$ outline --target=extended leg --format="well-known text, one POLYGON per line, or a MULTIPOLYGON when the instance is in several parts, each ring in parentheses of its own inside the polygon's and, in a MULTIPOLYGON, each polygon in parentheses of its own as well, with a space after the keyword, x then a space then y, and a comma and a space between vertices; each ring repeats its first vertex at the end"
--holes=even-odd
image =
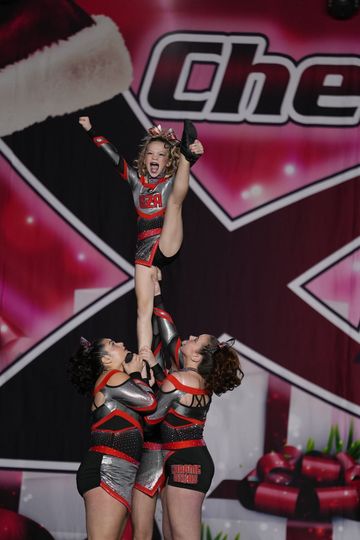
MULTIPOLYGON (((175 195, 172 193, 169 198, 159 243, 159 247, 161 251, 166 257, 170 257, 177 253, 181 246, 183 238, 182 206, 182 202, 180 203, 175 202, 175 195)), ((182 200, 185 198, 185 193, 184 196, 182 200)))
POLYGON ((182 205, 189 189, 190 171, 190 167, 198 158, 203 152, 203 148, 201 142, 196 138, 197 134, 194 125, 189 121, 185 121, 184 126, 184 130, 181 143, 181 154, 172 192, 169 198, 165 215, 164 222, 159 245, 160 249, 165 256, 171 257, 180 249, 183 238, 182 205))
POLYGON ((192 151, 191 145, 196 141, 197 137, 197 131, 193 123, 189 120, 185 120, 184 125, 180 147, 180 150, 192 167, 192 165, 196 162, 199 157, 197 153, 192 151))

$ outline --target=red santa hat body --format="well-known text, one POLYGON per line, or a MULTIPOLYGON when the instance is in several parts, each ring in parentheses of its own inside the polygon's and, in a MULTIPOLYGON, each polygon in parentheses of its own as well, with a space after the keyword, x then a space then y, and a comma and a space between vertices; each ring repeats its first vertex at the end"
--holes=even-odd
POLYGON ((132 78, 132 68, 129 54, 118 28, 112 20, 104 16, 91 17, 71 0, 19 0, 1 5, 0 40, 1 45, 0 54, 0 136, 7 135, 52 116, 62 115, 109 99, 129 88, 132 78))

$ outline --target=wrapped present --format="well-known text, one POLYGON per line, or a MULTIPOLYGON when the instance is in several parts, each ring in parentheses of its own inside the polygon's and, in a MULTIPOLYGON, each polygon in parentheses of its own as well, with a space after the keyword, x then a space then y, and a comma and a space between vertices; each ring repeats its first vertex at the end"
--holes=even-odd
POLYGON ((246 508, 294 519, 320 520, 338 516, 345 516, 354 519, 360 519, 360 466, 351 454, 342 450, 335 455, 313 450, 310 445, 308 452, 302 453, 297 448, 286 445, 282 452, 271 452, 264 455, 258 460, 256 470, 251 471, 239 484, 239 500, 246 508))

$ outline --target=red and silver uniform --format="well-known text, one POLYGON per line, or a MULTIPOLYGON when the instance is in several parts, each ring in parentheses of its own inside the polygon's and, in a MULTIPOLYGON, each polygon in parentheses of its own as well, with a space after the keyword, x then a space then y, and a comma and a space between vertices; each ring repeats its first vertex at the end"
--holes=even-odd
POLYGON ((206 390, 184 385, 176 378, 172 374, 168 374, 165 380, 170 381, 176 389, 166 393, 160 388, 158 395, 158 405, 156 411, 150 415, 146 417, 146 422, 151 425, 156 424, 161 422, 161 434, 163 449, 168 450, 174 450, 198 446, 206 446, 203 437, 203 433, 207 412, 209 408, 211 399, 204 396, 210 396, 206 390), (192 397, 190 407, 181 403, 181 399, 189 393, 192 397))
MULTIPOLYGON (((175 388, 172 392, 163 392, 162 387, 163 381, 159 381, 160 389, 157 395, 158 405, 156 411, 144 419, 150 426, 159 426, 165 464, 165 478, 169 485, 205 492, 209 489, 214 472, 214 465, 203 438, 203 434, 207 414, 212 399, 207 390, 192 387, 182 384, 178 379, 168 372, 166 379, 172 383, 175 388), (190 405, 186 405, 182 402, 185 396, 190 399, 190 405)), ((174 323, 171 316, 164 308, 161 296, 155 296, 154 309, 162 342, 163 354, 168 355, 164 365, 169 368, 183 369, 183 356, 180 349, 181 343, 174 323)))
MULTIPOLYGON (((153 341, 152 348, 155 357, 158 363, 153 369, 157 386, 160 387, 168 371, 174 368, 179 368, 183 366, 180 348, 181 344, 173 321, 170 315, 164 308, 160 294, 155 297, 153 317, 152 321, 153 333, 153 341)), ((140 464, 136 478, 135 488, 152 497, 163 485, 165 481, 164 468, 164 457, 167 452, 163 450, 161 442, 160 425, 156 425, 148 429, 145 428, 144 437, 143 451, 140 464)))
POLYGON ((151 266, 158 246, 166 209, 169 197, 172 190, 175 177, 160 177, 152 179, 143 176, 139 176, 136 170, 128 164, 118 151, 105 137, 98 135, 94 135, 94 131, 90 129, 89 133, 94 143, 104 151, 110 158, 116 167, 121 177, 128 182, 132 191, 136 211, 138 216, 137 225, 138 232, 136 248, 135 263, 147 266, 151 266))
MULTIPOLYGON (((134 488, 139 490, 152 497, 161 489, 165 481, 164 470, 164 453, 162 449, 159 425, 149 429, 145 428, 143 450, 134 488)), ((153 337, 152 350, 158 363, 153 369, 156 382, 154 387, 158 388, 165 377, 166 365, 166 361, 163 354, 166 349, 162 345, 161 336, 157 316, 153 313, 152 321, 153 337)))
POLYGON ((159 356, 154 355, 166 373, 174 369, 180 369, 184 367, 183 357, 181 349, 181 342, 174 322, 170 314, 165 309, 161 295, 154 296, 154 306, 153 313, 160 337, 160 340, 157 348, 155 351, 159 356))
POLYGON ((138 379, 129 379, 119 386, 109 386, 107 383, 109 379, 117 370, 112 370, 94 390, 94 395, 100 392, 104 395, 104 403, 92 411, 91 444, 89 450, 78 471, 77 478, 78 489, 81 494, 95 487, 100 486, 111 495, 122 503, 130 510, 131 494, 141 457, 143 442, 143 423, 142 416, 156 409, 156 400, 150 387, 138 379))
POLYGON ((203 436, 207 413, 211 402, 211 398, 206 390, 192 387, 183 384, 171 374, 167 374, 166 380, 172 383, 175 389, 169 392, 164 392, 161 387, 157 396, 158 402, 157 410, 146 418, 146 422, 152 425, 160 423, 160 429, 162 445, 164 453, 164 473, 167 484, 172 486, 189 489, 206 493, 210 486, 214 472, 214 466, 213 461, 204 441, 203 436), (185 405, 182 401, 185 396, 191 396, 190 405, 185 405))

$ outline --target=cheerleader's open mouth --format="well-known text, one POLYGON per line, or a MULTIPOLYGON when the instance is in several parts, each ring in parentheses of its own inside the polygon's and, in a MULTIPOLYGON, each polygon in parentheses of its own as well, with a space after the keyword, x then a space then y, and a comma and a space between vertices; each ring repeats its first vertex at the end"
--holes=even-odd
POLYGON ((152 161, 151 163, 150 161, 149 170, 151 175, 156 177, 159 171, 159 164, 156 162, 152 161))

